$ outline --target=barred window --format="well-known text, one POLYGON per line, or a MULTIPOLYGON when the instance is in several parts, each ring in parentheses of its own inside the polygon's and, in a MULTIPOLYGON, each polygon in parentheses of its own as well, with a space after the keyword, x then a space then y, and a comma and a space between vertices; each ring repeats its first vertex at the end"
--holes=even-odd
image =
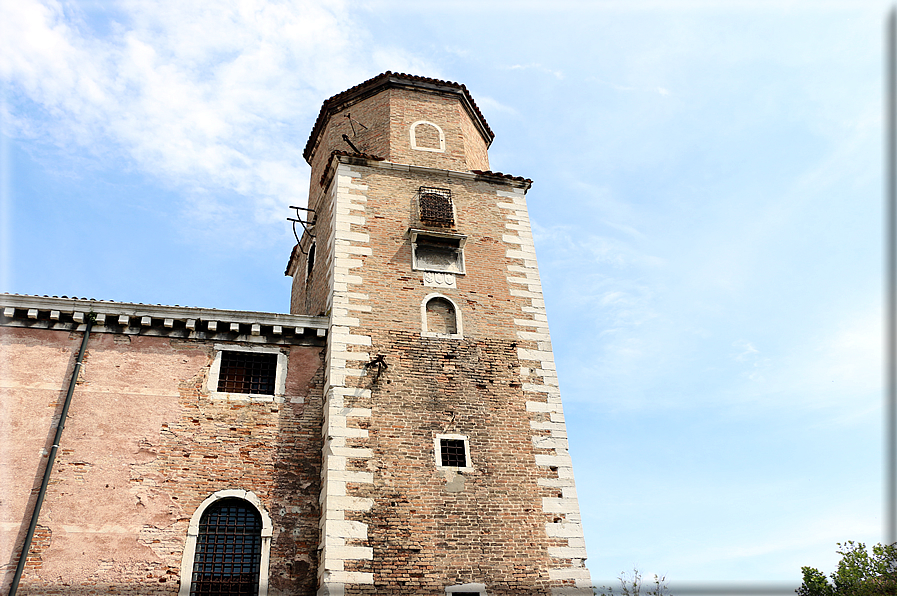
POLYGON ((262 395, 274 395, 277 364, 277 354, 239 351, 223 351, 221 357, 221 361, 217 391, 229 393, 238 393, 262 395))
POLYGON ((441 439, 440 442, 442 466, 449 467, 466 467, 466 460, 465 445, 463 440, 449 439, 441 439))
POLYGON ((445 226, 449 227, 454 225, 453 211, 451 194, 451 190, 446 189, 420 186, 419 191, 419 196, 420 216, 421 222, 430 225, 445 226))
POLYGON ((225 498, 208 508, 201 517, 194 561, 190 594, 198 596, 227 595, 245 595, 254 596, 258 595, 262 541, 262 522, 260 514, 250 503, 238 498, 225 498))

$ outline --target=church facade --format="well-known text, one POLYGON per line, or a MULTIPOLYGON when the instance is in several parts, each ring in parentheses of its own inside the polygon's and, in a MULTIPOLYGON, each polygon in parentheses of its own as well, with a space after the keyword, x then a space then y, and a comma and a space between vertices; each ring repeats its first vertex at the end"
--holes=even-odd
POLYGON ((490 171, 487 151, 494 135, 465 87, 456 83, 387 72, 325 101, 303 153, 312 169, 307 210, 299 210, 303 231, 285 269, 293 281, 290 314, 195 309, 30 296, 0 296, 4 449, 0 562, 7 562, 4 587, 15 582, 23 595, 91 592, 195 594, 592 594, 585 547, 547 319, 525 199, 531 180, 490 171), (59 419, 66 424, 54 449, 59 419))

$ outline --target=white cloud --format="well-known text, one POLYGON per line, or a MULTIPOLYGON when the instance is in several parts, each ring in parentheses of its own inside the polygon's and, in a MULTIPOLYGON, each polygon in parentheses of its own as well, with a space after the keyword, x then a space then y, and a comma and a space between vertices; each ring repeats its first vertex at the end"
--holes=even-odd
POLYGON ((477 105, 485 112, 502 112, 517 116, 519 113, 517 109, 502 103, 489 96, 476 93, 473 93, 477 105))
POLYGON ((233 191, 250 200, 256 220, 270 222, 282 219, 285 204, 305 204, 307 168, 302 157, 306 135, 323 99, 386 69, 429 70, 421 60, 393 48, 364 52, 367 32, 349 17, 342 2, 323 4, 312 2, 275 3, 262 1, 185 3, 169 0, 150 3, 128 1, 120 3, 122 22, 113 23, 106 37, 94 35, 86 17, 74 6, 56 1, 0 2, 0 75, 6 86, 7 135, 35 138, 68 151, 78 148, 115 164, 125 155, 127 163, 193 195, 195 210, 231 209, 215 197, 233 191))
POLYGON ((849 313, 844 313, 827 325, 818 336, 807 338, 803 344, 797 347, 797 356, 792 374, 787 375, 791 382, 779 381, 790 390, 800 389, 809 404, 819 406, 838 406, 850 409, 861 408, 864 396, 873 396, 874 403, 869 405, 878 406, 882 379, 883 320, 880 305, 873 304, 849 313))
POLYGON ((592 81, 610 87, 615 90, 620 91, 639 91, 643 92, 656 93, 662 96, 668 96, 671 94, 670 90, 662 86, 650 87, 641 87, 610 82, 593 76, 586 79, 588 81, 592 81))
POLYGON ((645 239, 645 235, 638 230, 628 225, 604 219, 601 223, 618 230, 623 232, 631 236, 636 239, 641 240, 645 239))
MULTIPOLYGON (((758 574, 776 572, 783 576, 787 574, 799 577, 800 566, 809 565, 831 572, 837 566, 836 543, 855 538, 873 544, 880 531, 880 523, 874 514, 875 506, 874 498, 863 497, 849 502, 842 501, 821 511, 815 509, 812 515, 795 516, 792 510, 786 514, 771 507, 765 520, 759 521, 754 529, 742 529, 738 540, 733 540, 728 544, 719 540, 707 540, 714 545, 673 554, 666 560, 670 568, 702 569, 702 573, 695 578, 676 578, 681 580, 710 578, 731 565, 748 570, 756 569, 758 574), (823 544, 826 557, 819 558, 817 552, 823 544)), ((768 495, 748 493, 755 499, 767 501, 768 495)))
POLYGON ((744 340, 738 340, 731 345, 742 351, 733 357, 737 361, 743 361, 756 354, 759 354, 759 350, 754 347, 751 342, 744 340))
POLYGON ((516 64, 506 67, 511 70, 530 70, 530 69, 549 74, 560 80, 564 79, 564 73, 561 71, 548 68, 538 63, 531 63, 529 64, 516 64))
MULTIPOLYGON (((387 70, 412 74, 423 74, 429 77, 439 79, 443 78, 439 70, 432 64, 424 60, 409 54, 404 50, 398 47, 382 47, 372 50, 372 61, 377 73, 387 70)), ((349 86, 357 84, 359 81, 351 82, 349 86)))

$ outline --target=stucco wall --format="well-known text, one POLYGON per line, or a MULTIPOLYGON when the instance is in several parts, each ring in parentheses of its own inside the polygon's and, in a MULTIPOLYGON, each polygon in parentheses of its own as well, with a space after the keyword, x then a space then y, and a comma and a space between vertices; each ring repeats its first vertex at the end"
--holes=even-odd
MULTIPOLYGON (((120 593, 176 593, 188 522, 198 505, 211 494, 222 489, 246 489, 258 495, 274 523, 269 594, 309 592, 315 588, 321 438, 321 348, 308 346, 279 346, 289 356, 284 402, 211 399, 205 384, 215 352, 214 342, 96 332, 91 337, 26 568, 19 594, 71 593, 114 590, 120 593)), ((2 328, 2 382, 5 430, 0 437, 5 477, 14 481, 1 483, 4 562, 16 563, 11 543, 20 542, 31 515, 25 505, 28 492, 39 485, 45 459, 39 453, 55 431, 50 422, 64 396, 81 334, 47 330, 2 328)))
POLYGON ((14 547, 23 541, 36 496, 30 492, 40 484, 47 453, 51 445, 55 430, 51 425, 59 414, 73 363, 72 351, 77 350, 81 334, 53 333, 35 334, 29 330, 0 327, 0 562, 3 566, 3 581, 0 591, 7 592, 16 562, 14 547))

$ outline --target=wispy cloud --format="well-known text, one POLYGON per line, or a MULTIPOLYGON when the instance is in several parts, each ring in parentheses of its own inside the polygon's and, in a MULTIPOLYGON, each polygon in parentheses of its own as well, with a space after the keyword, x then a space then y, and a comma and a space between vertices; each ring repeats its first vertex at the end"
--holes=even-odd
POLYGON ((474 93, 478 106, 486 112, 501 112, 513 115, 518 115, 519 113, 517 109, 500 102, 489 96, 480 94, 474 93))
POLYGON ((789 356, 769 379, 776 393, 794 396, 796 405, 817 408, 834 408, 848 412, 867 411, 878 407, 882 378, 882 338, 883 320, 880 306, 874 303, 857 305, 855 310, 838 314, 822 324, 817 333, 801 339, 789 356))
POLYGON ((751 342, 744 340, 739 340, 733 343, 733 347, 736 347, 740 352, 733 357, 737 361, 742 362, 751 357, 759 354, 759 350, 754 347, 751 342))
POLYGON ((585 79, 588 81, 592 81, 611 88, 618 91, 630 92, 631 91, 638 91, 648 93, 655 93, 662 96, 667 96, 671 95, 671 91, 667 87, 657 86, 653 87, 647 86, 635 86, 607 81, 597 77, 592 76, 585 79))
POLYGON ((528 64, 516 64, 506 67, 510 70, 534 70, 548 74, 549 74, 560 80, 564 79, 564 73, 561 71, 548 68, 539 63, 530 63, 528 64))
POLYGON ((354 49, 366 39, 365 29, 349 17, 342 2, 247 3, 207 2, 200 5, 166 0, 152 3, 124 2, 121 22, 111 23, 109 35, 96 37, 86 16, 74 6, 51 0, 45 3, 26 0, 0 3, 0 78, 4 83, 6 135, 36 138, 67 151, 76 147, 110 163, 120 164, 122 155, 130 166, 193 194, 197 214, 225 207, 217 196, 234 192, 248 200, 258 221, 281 220, 286 203, 304 203, 307 175, 301 154, 309 125, 322 99, 388 68, 432 72, 422 61, 401 50, 382 46, 365 58, 354 49))

